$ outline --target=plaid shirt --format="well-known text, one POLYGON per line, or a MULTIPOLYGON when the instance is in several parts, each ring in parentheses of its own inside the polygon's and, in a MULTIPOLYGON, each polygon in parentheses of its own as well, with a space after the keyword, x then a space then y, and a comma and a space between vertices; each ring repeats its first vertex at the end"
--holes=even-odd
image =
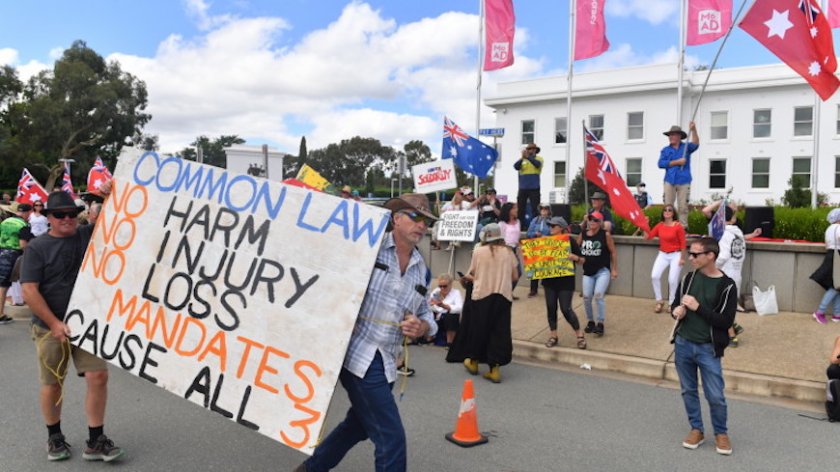
POLYGON ((425 296, 416 289, 417 285, 428 289, 428 269, 421 255, 416 249, 412 252, 405 274, 400 274, 399 264, 393 235, 389 233, 384 240, 377 256, 377 267, 374 268, 349 345, 343 367, 360 378, 364 377, 378 350, 381 354, 388 383, 394 382, 396 378, 396 358, 399 353, 403 339, 399 324, 404 318, 406 312, 410 312, 428 323, 430 330, 428 335, 433 336, 437 333, 437 326, 428 307, 425 296))

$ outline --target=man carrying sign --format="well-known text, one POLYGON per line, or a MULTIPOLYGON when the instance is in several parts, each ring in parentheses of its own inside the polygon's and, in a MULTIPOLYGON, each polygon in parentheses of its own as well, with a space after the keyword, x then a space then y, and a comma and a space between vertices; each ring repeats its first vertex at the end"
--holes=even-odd
POLYGON ((437 326, 428 308, 425 297, 429 282, 429 271, 416 246, 436 219, 429 210, 429 202, 425 194, 406 194, 388 201, 383 205, 392 212, 392 232, 386 236, 380 248, 374 269, 360 311, 339 378, 348 395, 351 405, 346 417, 315 450, 313 456, 296 468, 296 472, 317 472, 330 470, 338 465, 348 451, 358 443, 369 438, 375 444, 375 471, 406 471, 406 439, 398 408, 391 391, 396 378, 396 359, 404 337, 435 336, 437 326))
MULTIPOLYGON (((60 191, 49 194, 45 210, 51 229, 28 246, 22 269, 21 280, 25 299, 34 314, 32 322, 32 337, 36 344, 40 374, 40 407, 48 429, 48 461, 67 460, 71 454, 60 426, 63 384, 69 361, 72 357, 78 376, 84 376, 87 384, 85 407, 89 428, 89 437, 82 457, 87 460, 113 461, 123 456, 124 451, 115 445, 104 433, 104 420, 107 395, 108 372, 105 361, 69 343, 70 330, 64 322, 72 291, 93 231, 93 225, 79 227, 78 216, 85 206, 77 205, 68 193, 60 191)), ((104 194, 110 193, 110 180, 99 189, 104 194)))

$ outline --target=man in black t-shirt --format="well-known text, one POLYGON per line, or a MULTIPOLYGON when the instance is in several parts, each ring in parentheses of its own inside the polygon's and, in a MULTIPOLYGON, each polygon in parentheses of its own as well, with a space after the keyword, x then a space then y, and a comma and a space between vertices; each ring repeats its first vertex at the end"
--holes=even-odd
MULTIPOLYGON (((79 226, 78 215, 85 208, 82 203, 77 204, 67 192, 59 191, 49 195, 44 211, 50 223, 50 231, 30 242, 24 258, 21 277, 25 300, 33 312, 32 337, 36 344, 40 374, 40 406, 48 431, 48 461, 67 460, 71 454, 60 426, 63 382, 69 361, 66 357, 69 350, 79 376, 85 377, 87 385, 86 410, 90 435, 82 457, 87 460, 112 461, 121 458, 125 451, 115 445, 104 433, 104 421, 107 392, 108 373, 105 361, 69 343, 70 331, 64 320, 72 291, 93 231, 93 225, 79 226)), ((110 181, 99 189, 106 194, 110 192, 110 181)))

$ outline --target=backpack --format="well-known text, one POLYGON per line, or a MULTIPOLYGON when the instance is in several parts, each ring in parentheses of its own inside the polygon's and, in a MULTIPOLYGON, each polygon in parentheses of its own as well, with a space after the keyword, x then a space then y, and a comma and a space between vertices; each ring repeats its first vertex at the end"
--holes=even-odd
POLYGON ((840 422, 840 380, 836 379, 830 379, 827 381, 826 392, 827 399, 825 403, 826 413, 830 422, 840 422))

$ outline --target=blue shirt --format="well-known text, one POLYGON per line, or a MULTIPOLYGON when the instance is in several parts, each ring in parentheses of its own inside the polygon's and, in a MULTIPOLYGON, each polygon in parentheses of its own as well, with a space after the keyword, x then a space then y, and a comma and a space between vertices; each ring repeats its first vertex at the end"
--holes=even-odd
POLYGON ((686 144, 685 142, 681 142, 677 149, 669 145, 661 150, 658 167, 666 170, 664 182, 674 185, 680 185, 689 184, 692 179, 690 171, 691 154, 699 148, 699 144, 687 143, 688 148, 686 155, 686 163, 681 166, 677 166, 669 167, 669 162, 682 158, 686 144))
POLYGON ((535 238, 550 235, 550 231, 548 223, 548 219, 541 216, 539 216, 533 219, 532 219, 527 232, 527 238, 535 238))
POLYGON ((401 274, 393 235, 389 233, 383 241, 377 256, 377 265, 374 269, 357 319, 344 362, 344 367, 359 378, 363 378, 375 356, 377 350, 381 354, 388 383, 396 381, 396 359, 402 345, 403 337, 399 324, 404 318, 406 311, 413 313, 419 318, 427 322, 430 329, 427 335, 434 336, 437 331, 437 326, 427 304, 425 293, 417 290, 418 286, 428 290, 427 267, 418 250, 412 251, 405 274, 401 274))

